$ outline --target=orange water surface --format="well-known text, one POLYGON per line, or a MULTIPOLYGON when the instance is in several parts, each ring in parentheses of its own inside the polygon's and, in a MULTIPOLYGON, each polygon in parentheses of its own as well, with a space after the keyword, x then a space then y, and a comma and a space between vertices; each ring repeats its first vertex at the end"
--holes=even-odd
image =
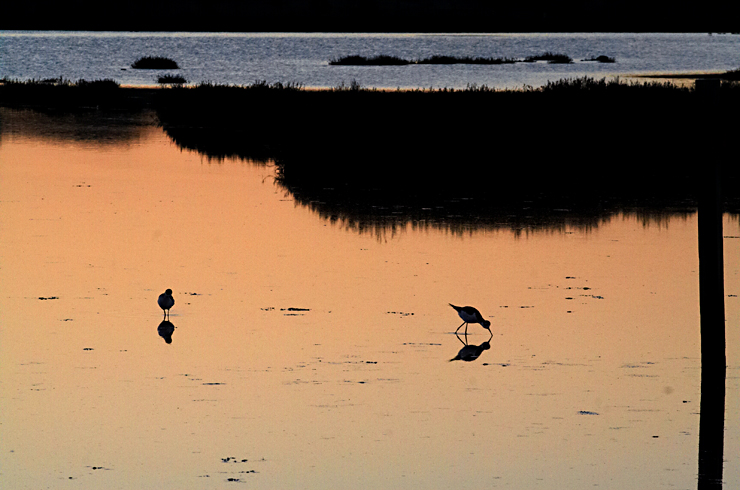
MULTIPOLYGON (((700 372, 696 214, 645 220, 633 214, 615 214, 588 228, 540 229, 524 234, 505 229, 457 233, 408 225, 395 234, 361 233, 295 203, 291 195, 275 183, 275 166, 230 159, 217 162, 175 146, 158 126, 144 124, 110 139, 12 125, 18 115, 5 110, 0 155, 0 487, 10 489, 209 489, 213 488, 302 489, 579 489, 692 488, 696 487, 700 372), (492 323, 490 346, 474 362, 450 361, 464 345, 454 334, 461 321, 447 303, 476 306, 492 323), (168 287, 174 291, 172 343, 157 335, 162 315, 155 299, 168 287)), ((724 216, 728 366, 725 448, 725 488, 740 487, 739 337, 740 227, 737 216, 724 216)), ((479 325, 469 325, 468 344, 479 345, 490 337, 479 325)))

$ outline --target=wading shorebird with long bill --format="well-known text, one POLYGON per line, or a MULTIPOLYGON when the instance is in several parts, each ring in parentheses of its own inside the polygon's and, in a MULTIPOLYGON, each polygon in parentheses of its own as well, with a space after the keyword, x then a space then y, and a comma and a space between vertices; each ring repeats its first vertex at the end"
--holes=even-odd
POLYGON ((164 319, 169 318, 169 309, 173 306, 175 302, 172 296, 172 289, 168 289, 158 297, 158 305, 163 309, 164 315, 164 319))
POLYGON ((465 325, 465 335, 467 335, 467 325, 470 323, 477 323, 490 332, 490 321, 484 319, 478 310, 471 306, 463 306, 465 307, 456 306, 450 303, 450 306, 456 310, 459 316, 464 321, 457 329, 455 333, 457 333, 462 326, 465 325))

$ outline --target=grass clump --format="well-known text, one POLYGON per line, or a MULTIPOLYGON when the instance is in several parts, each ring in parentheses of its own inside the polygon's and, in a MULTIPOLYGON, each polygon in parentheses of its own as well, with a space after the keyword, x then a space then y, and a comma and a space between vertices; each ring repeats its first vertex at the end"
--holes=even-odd
POLYGON ((559 64, 566 64, 574 62, 568 55, 549 52, 546 52, 541 55, 529 56, 522 61, 527 62, 547 61, 548 63, 559 64))
POLYGON ((333 59, 329 63, 329 65, 349 66, 398 66, 411 64, 411 62, 395 56, 381 55, 370 57, 366 57, 358 55, 353 55, 333 59))
POLYGON ((136 69, 179 69, 178 64, 173 60, 165 57, 153 56, 147 56, 137 59, 131 66, 131 68, 136 69))
POLYGON ((0 80, 0 105, 11 107, 32 107, 81 109, 82 108, 95 108, 128 106, 129 104, 119 83, 112 79, 102 79, 89 81, 82 79, 74 81, 61 77, 44 79, 20 80, 4 78, 0 80))
POLYGON ((607 55, 601 55, 599 56, 590 58, 582 60, 582 61, 591 62, 610 63, 614 63, 616 62, 615 58, 606 56, 607 55))
POLYGON ((166 74, 166 75, 159 76, 157 82, 160 84, 174 85, 183 84, 187 83, 187 80, 183 76, 179 75, 166 74))
MULTIPOLYGON (((524 59, 483 57, 436 55, 431 56, 423 59, 411 60, 404 59, 394 56, 382 55, 371 57, 366 57, 358 55, 347 56, 331 60, 328 65, 351 66, 379 66, 428 65, 449 65, 456 64, 489 65, 512 64, 520 62, 525 62, 546 61, 550 63, 572 63, 573 60, 567 55, 547 52, 541 55, 535 56, 530 56, 524 59)), ((599 56, 595 61, 609 62, 601 58, 607 58, 599 56)))
POLYGON ((728 71, 721 75, 721 78, 725 80, 736 81, 740 81, 740 68, 738 69, 728 71))
POLYGON ((470 57, 468 56, 464 57, 446 56, 435 55, 415 62, 417 64, 463 64, 486 65, 493 65, 515 63, 517 60, 510 58, 474 57, 470 57))

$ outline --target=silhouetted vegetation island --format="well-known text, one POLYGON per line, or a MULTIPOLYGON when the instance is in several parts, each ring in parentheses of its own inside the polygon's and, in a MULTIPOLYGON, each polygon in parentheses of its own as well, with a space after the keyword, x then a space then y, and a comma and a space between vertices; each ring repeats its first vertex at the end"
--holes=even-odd
POLYGON ((600 56, 588 58, 589 59, 584 59, 583 61, 593 62, 608 63, 614 63, 616 62, 615 58, 604 55, 600 55, 600 56))
POLYGON ((179 69, 179 65, 173 60, 165 57, 155 56, 147 56, 137 59, 131 66, 131 68, 136 69, 179 69))
POLYGON ((413 62, 394 56, 384 55, 380 55, 372 57, 366 57, 358 55, 351 55, 330 60, 328 65, 343 66, 397 66, 410 64, 413 62))
POLYGON ((439 55, 435 55, 422 59, 412 60, 408 60, 394 56, 382 55, 367 57, 356 55, 347 56, 333 59, 329 61, 329 65, 336 66, 392 66, 415 65, 435 65, 460 64, 489 65, 512 64, 522 62, 527 62, 546 61, 549 63, 572 63, 573 59, 566 55, 547 52, 541 55, 529 56, 523 59, 507 58, 479 57, 439 55))
POLYGON ((545 61, 549 63, 558 64, 568 64, 574 62, 570 56, 563 54, 548 52, 545 53, 541 55, 528 56, 522 61, 526 62, 530 62, 545 61))

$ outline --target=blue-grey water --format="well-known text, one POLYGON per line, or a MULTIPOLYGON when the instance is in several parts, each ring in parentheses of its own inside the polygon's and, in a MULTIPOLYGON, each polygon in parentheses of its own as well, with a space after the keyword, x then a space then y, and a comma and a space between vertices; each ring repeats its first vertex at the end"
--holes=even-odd
POLYGON ((628 77, 635 75, 695 72, 720 72, 740 67, 740 35, 697 33, 665 34, 651 33, 414 34, 234 33, 74 32, 30 31, 0 31, 0 77, 25 80, 63 77, 70 80, 111 78, 123 84, 139 86, 154 85, 164 70, 134 70, 129 66, 141 56, 165 56, 176 60, 182 69, 176 71, 191 83, 249 84, 257 80, 300 84, 307 87, 331 87, 356 82, 365 87, 390 88, 462 88, 470 84, 501 88, 540 87, 549 81, 586 76, 597 78, 628 77), (329 60, 348 55, 391 55, 409 59, 420 59, 435 55, 522 58, 549 52, 567 54, 575 61, 571 64, 523 63, 499 65, 434 65, 366 67, 329 66, 329 60), (615 58, 615 64, 581 61, 602 55, 615 58))

